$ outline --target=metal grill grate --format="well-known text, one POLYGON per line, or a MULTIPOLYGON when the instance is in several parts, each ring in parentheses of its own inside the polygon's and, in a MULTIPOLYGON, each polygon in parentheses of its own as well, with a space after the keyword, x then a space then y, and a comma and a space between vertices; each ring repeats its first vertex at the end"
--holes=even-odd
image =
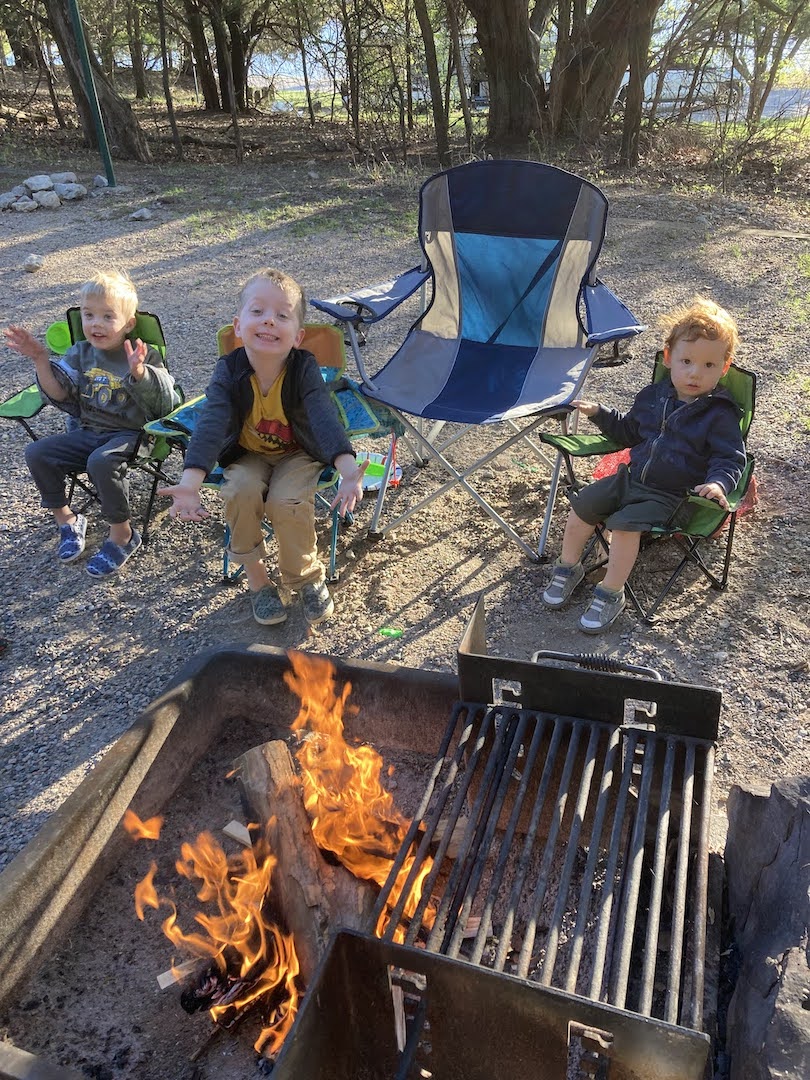
POLYGON ((629 724, 614 725, 512 707, 459 703, 455 708, 422 803, 378 903, 375 916, 392 909, 384 939, 392 941, 409 889, 431 859, 419 904, 408 925, 404 944, 425 943, 428 950, 698 1030, 702 1016, 712 743, 629 724), (400 901, 391 901, 396 876, 409 856, 416 855, 400 901))

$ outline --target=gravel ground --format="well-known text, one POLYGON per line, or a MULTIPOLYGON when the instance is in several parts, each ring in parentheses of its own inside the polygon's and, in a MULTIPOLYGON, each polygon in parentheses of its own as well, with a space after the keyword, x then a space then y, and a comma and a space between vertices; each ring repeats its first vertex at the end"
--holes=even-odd
MULTIPOLYGON (((182 526, 162 516, 150 545, 112 582, 95 583, 80 562, 63 568, 54 560, 54 524, 40 508, 23 461, 24 434, 13 424, 0 428, 2 475, 0 529, 5 596, 0 625, 3 698, 0 713, 0 867, 17 853, 182 664, 203 648, 235 642, 258 642, 446 671, 454 670, 456 648, 477 596, 486 594, 490 652, 528 658, 536 649, 593 650, 656 667, 668 678, 722 687, 724 702, 716 788, 720 808, 730 783, 810 772, 807 629, 808 424, 810 393, 806 338, 810 308, 810 238, 805 205, 682 193, 661 184, 602 181, 613 209, 600 273, 645 323, 701 290, 738 315, 743 339, 739 361, 760 374, 758 409, 750 445, 757 458, 759 507, 739 523, 731 585, 724 594, 709 593, 692 577, 672 598, 652 628, 626 613, 602 640, 587 639, 575 628, 583 600, 563 613, 547 613, 538 599, 548 570, 526 560, 464 496, 451 494, 379 544, 367 542, 368 501, 341 541, 335 617, 316 633, 309 631, 298 608, 281 628, 259 627, 251 617, 246 588, 219 585, 221 526, 218 516, 199 526, 182 526), (385 626, 403 630, 399 639, 381 635, 385 626)), ((312 163, 230 171, 219 167, 119 169, 119 188, 59 211, 0 215, 0 322, 22 322, 39 335, 76 300, 79 285, 95 267, 112 264, 128 269, 139 287, 142 308, 159 313, 167 333, 171 368, 188 392, 203 390, 215 358, 215 331, 231 318, 238 285, 259 265, 279 264, 319 296, 384 279, 418 261, 415 228, 416 190, 427 173, 396 180, 312 163), (33 251, 46 257, 38 273, 24 273, 23 260, 33 251), (153 211, 148 221, 132 221, 128 215, 144 205, 153 211)), ((515 454, 485 478, 484 487, 534 540, 545 505, 546 474, 515 454)), ((628 365, 595 371, 588 393, 624 407, 648 377, 658 338, 653 329, 634 344, 628 365)), ((30 382, 30 365, 3 346, 0 350, 0 384, 5 395, 30 382)), ((369 360, 383 359, 413 315, 405 311, 369 343, 369 360)), ((404 456, 405 480, 393 500, 402 507, 433 482, 404 456)), ((0 170, 3 190, 34 172, 71 168, 76 164, 32 162, 0 170)), ((658 552, 638 568, 641 583, 652 581, 673 556, 658 552)), ((92 513, 87 545, 92 551, 106 532, 92 513)), ((557 513, 549 549, 557 551, 564 512, 557 513)), ((50 409, 40 416, 44 430, 55 430, 60 418, 50 409)))

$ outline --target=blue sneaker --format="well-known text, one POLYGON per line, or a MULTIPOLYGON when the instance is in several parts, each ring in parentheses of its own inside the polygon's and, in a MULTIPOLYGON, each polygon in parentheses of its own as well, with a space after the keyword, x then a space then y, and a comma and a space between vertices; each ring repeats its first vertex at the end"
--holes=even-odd
POLYGON ((107 577, 117 572, 137 549, 142 545, 141 535, 133 528, 130 541, 125 546, 117 545, 109 539, 105 540, 100 549, 92 556, 87 565, 87 572, 96 579, 107 577))
POLYGON ((79 558, 85 549, 85 540, 87 525, 86 518, 79 513, 73 523, 60 526, 59 542, 57 552, 59 560, 64 563, 69 563, 79 558))

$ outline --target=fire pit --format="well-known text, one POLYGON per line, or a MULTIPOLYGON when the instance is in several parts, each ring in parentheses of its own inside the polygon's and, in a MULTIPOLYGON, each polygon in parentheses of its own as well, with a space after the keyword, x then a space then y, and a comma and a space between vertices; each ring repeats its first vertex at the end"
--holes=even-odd
MULTIPOLYGON (((430 1074, 425 1044, 445 1047, 433 1060, 435 1077, 477 1075, 447 1069, 457 1036, 473 1041, 477 1023, 462 1003, 500 997, 522 1003, 515 1046, 534 1045, 548 1027, 563 1024, 565 1050, 554 1050, 546 1077, 564 1076, 577 1052, 625 1075, 699 1077, 709 1048, 703 1021, 711 764, 720 697, 713 691, 620 674, 487 657, 480 607, 459 650, 459 678, 336 659, 337 678, 353 683, 346 739, 370 741, 394 767, 395 800, 413 822, 366 933, 339 936, 321 966, 276 1066, 279 1077, 411 1076, 415 1061, 430 1074), (394 1019, 364 1041, 362 1068, 341 1050, 347 1072, 317 1071, 336 1058, 328 1039, 336 1024, 318 1013, 333 994, 336 969, 360 1027, 379 1022, 362 1014, 367 1005, 394 1019), (412 873, 428 873, 422 904, 397 931, 398 913, 379 942, 371 932, 386 903, 396 909, 390 885, 408 854, 417 855, 412 873), (445 1015, 441 986, 458 1000, 454 1019, 445 1015)), ((153 853, 128 839, 118 825, 128 807, 144 819, 160 811, 167 820, 162 840, 174 848, 201 829, 214 829, 239 814, 239 795, 226 777, 231 762, 251 746, 287 736, 299 705, 283 682, 288 657, 276 649, 256 648, 205 653, 140 718, 29 846, 0 877, 0 999, 11 1041, 58 1066, 80 1067, 84 1075, 153 1079, 255 1075, 251 1038, 215 1038, 207 1014, 189 1017, 156 988, 155 977, 167 968, 172 949, 133 920, 132 891, 153 853)))

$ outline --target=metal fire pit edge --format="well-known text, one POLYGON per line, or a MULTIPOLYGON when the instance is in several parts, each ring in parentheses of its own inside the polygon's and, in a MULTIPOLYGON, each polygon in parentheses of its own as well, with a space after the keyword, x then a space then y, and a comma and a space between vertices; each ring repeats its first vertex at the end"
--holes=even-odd
MULTIPOLYGON (((282 680, 290 665, 287 652, 271 646, 234 646, 203 651, 182 668, 49 819, 46 824, 0 874, 0 1006, 11 1000, 62 942, 98 887, 132 841, 119 825, 128 807, 145 819, 159 812, 211 745, 225 722, 252 715, 269 716, 263 739, 283 737, 297 713, 299 702, 282 680)), ((371 738, 385 746, 422 749, 437 744, 448 712, 459 693, 454 675, 329 656, 339 680, 352 682, 351 703, 358 708, 346 717, 346 737, 371 738), (436 731, 428 731, 432 717, 436 720, 436 731), (367 718, 376 712, 373 724, 367 718)), ((7 1045, 7 1053, 0 1055, 0 1080, 14 1080, 22 1074, 29 1080, 76 1080, 74 1071, 60 1069, 7 1045)))
POLYGON ((706 1035, 477 966, 414 947, 394 944, 352 931, 342 929, 334 935, 272 1073, 280 1080, 402 1080, 431 1074, 436 1080, 562 1080, 571 1074, 571 1050, 585 1049, 585 1059, 575 1075, 618 1080, 702 1080, 709 1055, 710 1041, 706 1035), (409 1006, 416 1014, 404 1048, 397 1045, 397 1009, 391 987, 404 983, 419 1004, 409 1006), (427 1072, 419 1070, 423 1041, 427 1072))

